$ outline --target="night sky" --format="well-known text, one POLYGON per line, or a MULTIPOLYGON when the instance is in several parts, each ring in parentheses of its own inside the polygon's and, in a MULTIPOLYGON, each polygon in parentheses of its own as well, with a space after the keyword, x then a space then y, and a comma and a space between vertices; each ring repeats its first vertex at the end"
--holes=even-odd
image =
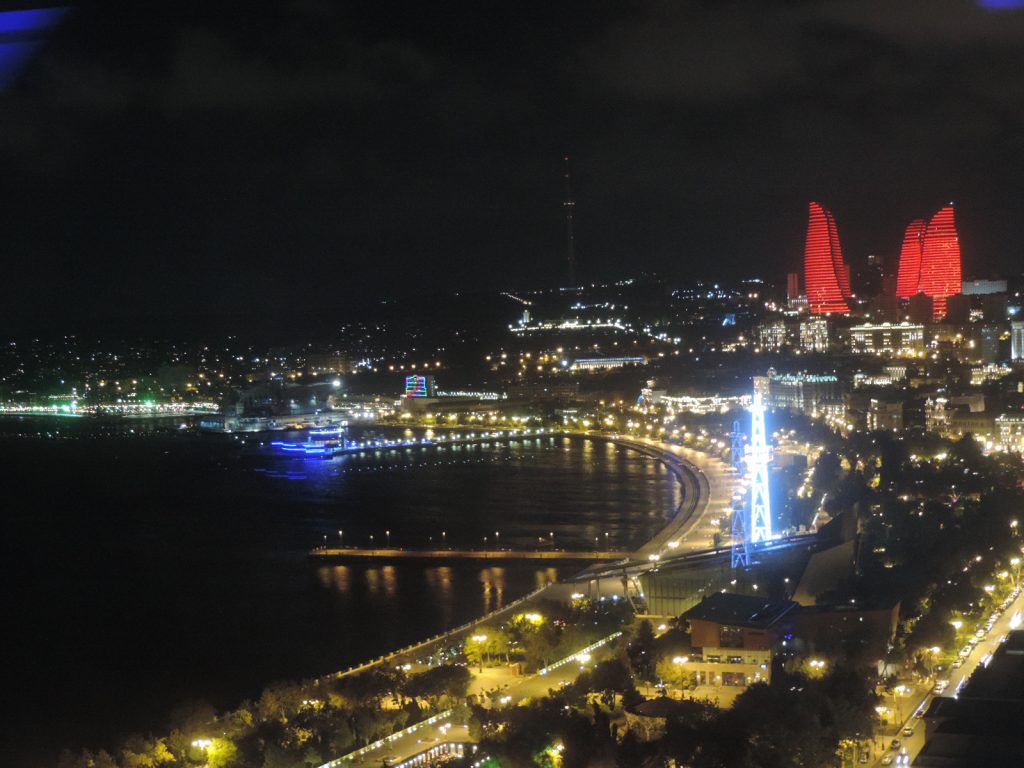
POLYGON ((562 156, 572 155, 575 175, 578 273, 585 280, 617 278, 648 270, 679 278, 782 277, 799 262, 808 199, 818 199, 834 211, 845 251, 854 264, 871 252, 894 258, 906 223, 956 201, 967 274, 1020 273, 1024 221, 1024 11, 987 9, 966 0, 791 2, 388 3, 206 1, 78 4, 0 100, 0 191, 4 277, 0 284, 0 312, 11 326, 40 321, 84 327, 98 317, 201 316, 207 313, 342 307, 351 301, 436 291, 542 287, 559 283, 564 274, 562 156))

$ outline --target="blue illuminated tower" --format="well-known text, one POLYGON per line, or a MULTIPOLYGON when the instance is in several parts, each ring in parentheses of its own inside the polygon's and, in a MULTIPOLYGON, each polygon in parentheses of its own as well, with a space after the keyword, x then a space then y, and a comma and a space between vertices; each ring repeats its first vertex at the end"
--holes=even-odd
POLYGON ((743 438, 740 426, 739 421, 734 421, 731 437, 732 441, 731 446, 731 464, 733 468, 738 471, 742 471, 744 451, 743 438))
POLYGON ((761 393, 755 390, 751 407, 751 446, 748 458, 751 474, 749 541, 754 544, 772 540, 772 529, 769 493, 768 464, 770 458, 767 444, 764 411, 761 393))
POLYGON ((747 512, 745 506, 741 505, 734 509, 732 524, 731 568, 749 568, 750 562, 748 546, 746 518, 747 512))

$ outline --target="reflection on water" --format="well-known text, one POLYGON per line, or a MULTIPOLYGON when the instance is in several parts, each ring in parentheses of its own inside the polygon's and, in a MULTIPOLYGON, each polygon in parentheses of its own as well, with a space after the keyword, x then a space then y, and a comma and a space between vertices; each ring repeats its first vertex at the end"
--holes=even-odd
POLYGON ((462 624, 583 566, 582 561, 557 569, 528 562, 506 562, 500 568, 479 561, 310 564, 308 550, 326 540, 354 547, 385 540, 389 529, 394 546, 478 547, 498 530, 502 547, 592 549, 598 536, 603 549, 627 549, 648 539, 680 501, 678 488, 659 463, 638 453, 584 440, 545 438, 526 444, 421 448, 305 463, 240 454, 233 443, 203 435, 113 433, 102 425, 0 420, 0 466, 19 482, 5 485, 5 566, 11 574, 32 573, 4 595, 3 613, 20 617, 4 655, 11 677, 7 691, 20 705, 0 733, 0 745, 23 744, 35 734, 46 734, 47 748, 109 742, 129 731, 160 730, 172 708, 184 700, 207 699, 219 707, 233 706, 272 680, 313 676, 350 665, 462 624), (175 632, 167 632, 166 616, 175 616, 175 632))
POLYGON ((553 567, 549 567, 543 570, 539 570, 535 573, 536 581, 536 587, 539 588, 546 586, 557 581, 558 579, 558 569, 553 567))
POLYGON ((384 588, 385 595, 389 598, 393 598, 397 591, 397 575, 395 567, 391 565, 382 567, 381 572, 384 588))
MULTIPOLYGON (((421 623, 425 613, 431 616, 433 625, 445 629, 504 607, 509 600, 515 599, 532 590, 556 582, 559 577, 559 569, 555 567, 532 569, 528 567, 480 566, 469 561, 440 566, 423 567, 417 563, 401 562, 376 566, 359 564, 347 565, 321 565, 315 571, 319 587, 336 598, 334 613, 340 618, 362 612, 400 616, 409 621, 421 623)), ((425 628, 422 635, 430 634, 425 628)))
POLYGON ((479 578, 483 586, 484 612, 496 610, 504 605, 505 578, 505 569, 501 567, 492 567, 481 570, 479 578))

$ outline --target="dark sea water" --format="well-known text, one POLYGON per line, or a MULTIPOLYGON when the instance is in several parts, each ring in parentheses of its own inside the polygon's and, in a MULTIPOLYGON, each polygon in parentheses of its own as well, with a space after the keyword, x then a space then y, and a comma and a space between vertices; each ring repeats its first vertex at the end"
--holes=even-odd
POLYGON ((229 437, 178 433, 148 422, 104 426, 74 420, 0 419, 0 482, 2 489, 3 662, 8 715, 0 719, 0 765, 36 767, 63 747, 103 747, 129 732, 162 731, 169 711, 181 702, 200 699, 228 708, 275 680, 307 677, 346 667, 472 619, 580 566, 445 564, 422 563, 329 565, 311 562, 307 550, 344 532, 345 545, 383 544, 389 529, 392 546, 423 546, 444 536, 450 546, 479 546, 499 531, 501 546, 529 546, 552 533, 560 548, 593 548, 595 536, 619 549, 637 545, 654 533, 679 502, 679 490, 660 462, 603 442, 548 437, 521 444, 414 449, 312 462, 245 456, 229 437))

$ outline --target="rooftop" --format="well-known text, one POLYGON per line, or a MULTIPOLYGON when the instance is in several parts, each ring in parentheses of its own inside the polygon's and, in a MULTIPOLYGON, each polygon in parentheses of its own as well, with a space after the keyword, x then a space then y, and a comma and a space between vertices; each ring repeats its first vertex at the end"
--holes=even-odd
POLYGON ((771 600, 755 596, 742 595, 733 593, 714 593, 684 613, 681 618, 688 620, 699 620, 715 622, 723 625, 757 628, 768 628, 795 609, 798 604, 788 600, 771 600))

